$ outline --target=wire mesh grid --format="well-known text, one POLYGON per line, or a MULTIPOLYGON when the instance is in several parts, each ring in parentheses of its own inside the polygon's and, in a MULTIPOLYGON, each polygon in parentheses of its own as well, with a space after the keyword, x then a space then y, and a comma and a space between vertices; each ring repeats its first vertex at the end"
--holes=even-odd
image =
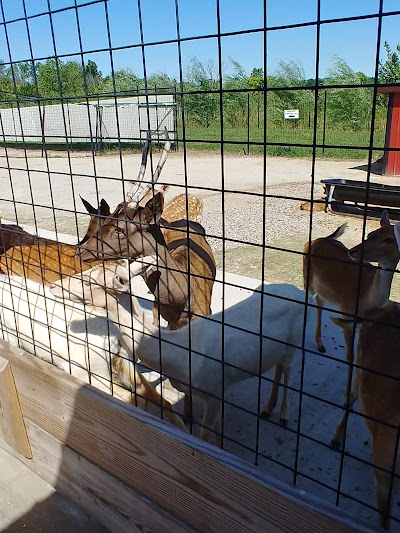
MULTIPOLYGON (((328 235, 344 220, 319 211, 320 176, 353 177, 348 164, 365 186, 360 219, 350 219, 347 244, 357 245, 377 223, 367 220, 372 177, 378 170, 376 159, 396 153, 400 147, 385 144, 387 98, 379 91, 397 87, 383 76, 385 35, 400 11, 380 0, 371 12, 360 6, 358 12, 329 11, 324 1, 310 2, 302 18, 291 23, 291 13, 270 11, 266 1, 255 2, 254 17, 228 17, 228 1, 209 2, 195 25, 188 22, 187 6, 178 0, 151 4, 110 0, 37 4, 1 1, 0 39, 4 56, 0 72, 0 120, 3 218, 27 226, 28 232, 2 221, 1 325, 3 338, 108 392, 148 409, 142 399, 159 403, 149 410, 206 438, 283 480, 368 520, 378 520, 377 507, 389 514, 385 493, 375 501, 373 472, 392 491, 398 435, 396 364, 386 339, 397 339, 398 311, 395 305, 383 311, 367 308, 364 295, 369 294, 375 308, 386 304, 394 278, 392 294, 396 297, 398 251, 392 227, 385 226, 370 238, 353 264, 338 243, 334 251, 312 248, 313 238, 328 235), (337 27, 364 27, 369 30, 370 77, 353 72, 344 61, 335 63, 339 74, 321 72, 337 27), (297 44, 307 35, 310 45, 305 54, 313 59, 308 80, 294 62, 279 62, 274 76, 269 74, 275 61, 273 44, 283 38, 297 44), (361 338, 356 365, 346 362, 342 331, 328 319, 338 304, 349 300, 340 325, 352 342, 361 338), (227 74, 230 50, 253 50, 255 67, 249 75, 235 60, 227 74), (168 137, 180 151, 170 155, 157 183, 151 182, 168 137), (153 75, 156 54, 170 58, 174 78, 153 75), (325 347, 316 345, 313 333, 318 305, 324 305, 323 332, 325 347), (350 402, 353 373, 360 379, 362 408, 341 406, 350 402), (126 144, 150 150, 150 170, 143 181, 137 147, 126 151, 126 144), (331 450, 331 438, 343 412, 344 439, 339 451, 331 450), (61 275, 79 275, 52 288, 58 299, 40 284, 53 284, 61 275), (151 33, 155 9, 161 10, 166 25, 151 33), (204 50, 215 59, 213 65, 190 55, 204 50), (369 439, 378 418, 383 441, 369 439), (317 281, 318 267, 334 274, 332 279, 317 281), (146 199, 128 195, 147 183, 146 199), (78 142, 85 142, 92 150, 75 157, 78 142), (379 262, 379 269, 360 268, 364 259, 379 262), (106 156, 97 156, 107 140, 115 146, 106 156), (129 21, 129 29, 118 29, 118 13, 129 21), (274 409, 281 379, 279 390, 284 399, 279 414, 274 409), (369 398, 382 394, 381 411, 369 398), (368 322, 353 318, 369 310, 368 322), (81 206, 78 196, 83 195, 90 221, 81 206), (130 271, 145 274, 129 280, 127 258, 130 271), (129 285, 140 301, 126 295, 129 285), (126 307, 115 314, 115 301, 126 307), (313 291, 320 295, 320 301, 310 298, 313 291), (152 313, 154 296, 160 305, 152 313), (160 397, 149 391, 156 386, 160 397), (380 469, 390 470, 387 479, 380 469)), ((392 528, 398 528, 398 514, 393 507, 392 528)))

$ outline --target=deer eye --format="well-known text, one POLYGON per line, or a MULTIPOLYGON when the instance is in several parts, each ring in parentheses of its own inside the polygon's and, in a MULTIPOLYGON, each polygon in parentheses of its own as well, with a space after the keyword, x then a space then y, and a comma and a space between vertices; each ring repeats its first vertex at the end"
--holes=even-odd
POLYGON ((115 233, 119 236, 121 236, 125 234, 124 229, 117 226, 115 229, 115 233))
POLYGON ((382 241, 385 243, 392 244, 394 241, 394 239, 389 237, 387 238, 386 238, 382 241))

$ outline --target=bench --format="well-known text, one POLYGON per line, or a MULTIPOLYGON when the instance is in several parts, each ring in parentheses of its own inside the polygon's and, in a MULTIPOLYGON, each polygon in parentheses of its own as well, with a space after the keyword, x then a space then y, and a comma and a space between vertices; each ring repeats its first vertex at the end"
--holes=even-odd
POLYGON ((391 219, 400 220, 400 186, 390 185, 370 182, 368 189, 368 203, 366 208, 367 194, 367 183, 362 181, 335 178, 321 180, 325 190, 327 210, 333 213, 350 215, 355 216, 364 216, 365 212, 368 218, 380 218, 383 211, 388 211, 391 219))

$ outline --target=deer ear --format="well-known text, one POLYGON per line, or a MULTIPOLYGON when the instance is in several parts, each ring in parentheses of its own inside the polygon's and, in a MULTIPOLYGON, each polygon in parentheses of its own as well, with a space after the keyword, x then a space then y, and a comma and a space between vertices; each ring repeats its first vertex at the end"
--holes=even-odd
POLYGON ((388 226, 390 225, 390 221, 388 212, 386 210, 382 213, 381 217, 380 222, 381 227, 388 226))
POLYGON ((396 240, 399 251, 400 251, 400 222, 396 222, 396 223, 394 226, 394 233, 396 240))
POLYGON ((80 197, 82 202, 84 206, 90 215, 94 215, 97 214, 97 210, 86 200, 81 196, 80 197))
POLYGON ((149 199, 144 208, 144 215, 145 221, 149 224, 154 224, 158 222, 161 217, 163 211, 164 205, 164 198, 162 193, 158 192, 156 195, 149 199))
POLYGON ((99 214, 103 216, 109 217, 111 213, 109 205, 106 200, 102 199, 101 198, 99 209, 99 214))

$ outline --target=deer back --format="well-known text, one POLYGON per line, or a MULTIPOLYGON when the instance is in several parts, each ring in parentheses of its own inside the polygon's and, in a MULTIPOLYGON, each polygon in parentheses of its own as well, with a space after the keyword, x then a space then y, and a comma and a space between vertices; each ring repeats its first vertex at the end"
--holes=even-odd
POLYGON ((183 219, 191 220, 200 223, 202 219, 203 207, 203 203, 201 199, 195 196, 191 195, 180 194, 172 199, 164 208, 163 215, 163 219, 168 222, 171 222, 183 219))
POLYGON ((41 238, 35 235, 29 233, 19 226, 14 224, 5 224, 1 223, 0 226, 0 255, 3 255, 6 251, 15 246, 30 245, 47 242, 47 239, 41 238))
POLYGON ((309 289, 335 305, 339 306, 344 312, 354 313, 357 300, 357 295, 360 273, 361 271, 361 281, 360 296, 366 293, 375 274, 375 268, 367 263, 363 264, 360 271, 360 265, 352 260, 348 255, 349 249, 340 242, 329 238, 320 238, 311 242, 311 248, 307 243, 304 248, 303 267, 304 288, 307 283, 307 278, 309 274, 309 289))
POLYGON ((26 246, 17 246, 8 250, 2 258, 0 264, 1 270, 9 275, 13 275, 25 277, 39 283, 50 284, 64 276, 70 276, 90 268, 100 262, 87 263, 80 261, 76 254, 76 246, 52 242, 54 243, 26 246))

